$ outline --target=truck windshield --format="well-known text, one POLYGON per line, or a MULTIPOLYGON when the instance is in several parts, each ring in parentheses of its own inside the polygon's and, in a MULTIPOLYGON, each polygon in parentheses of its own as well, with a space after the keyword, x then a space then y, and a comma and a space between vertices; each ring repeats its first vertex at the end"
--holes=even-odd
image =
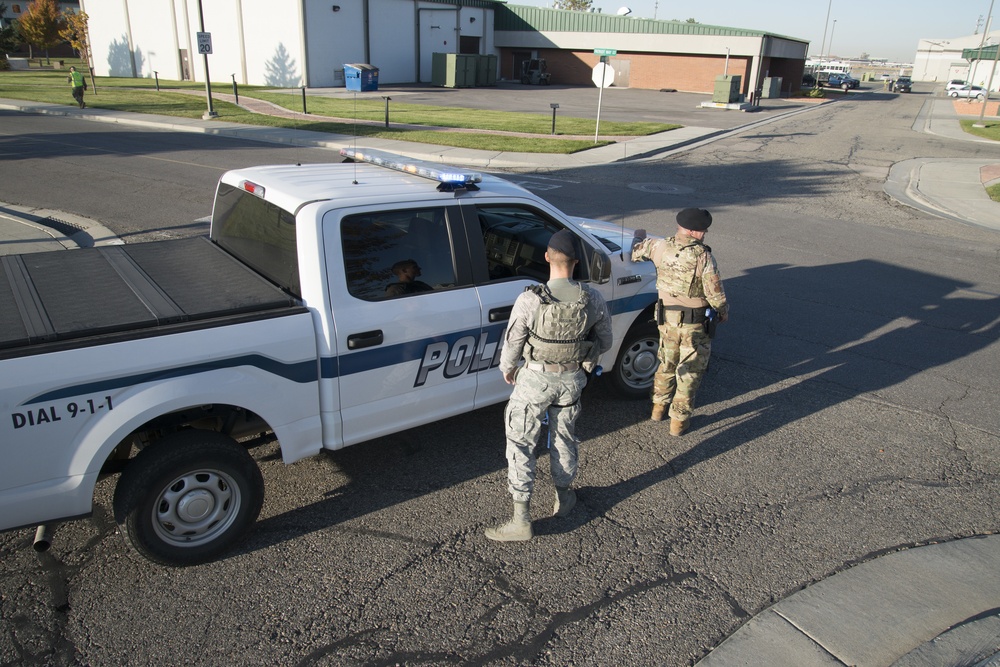
POLYGON ((301 296, 294 215, 264 200, 225 183, 220 183, 216 197, 211 228, 211 239, 228 252, 267 278, 296 296, 301 296))

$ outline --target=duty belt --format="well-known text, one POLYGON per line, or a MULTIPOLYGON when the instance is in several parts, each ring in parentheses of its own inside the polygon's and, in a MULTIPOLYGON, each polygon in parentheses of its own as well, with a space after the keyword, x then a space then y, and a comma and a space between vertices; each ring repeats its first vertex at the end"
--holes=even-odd
POLYGON ((661 300, 660 304, 663 310, 673 312, 681 312, 681 318, 680 322, 684 324, 692 324, 703 323, 707 318, 705 312, 708 306, 693 308, 663 304, 661 300))
POLYGON ((557 373, 575 371, 581 368, 580 362, 553 363, 549 363, 534 361, 525 361, 525 367, 531 370, 544 372, 557 373))

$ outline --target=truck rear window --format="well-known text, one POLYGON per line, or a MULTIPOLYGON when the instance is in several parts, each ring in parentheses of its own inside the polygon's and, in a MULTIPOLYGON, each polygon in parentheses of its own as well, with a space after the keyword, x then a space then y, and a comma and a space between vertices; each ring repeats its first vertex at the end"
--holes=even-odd
POLYGON ((264 200, 225 183, 220 183, 216 197, 211 228, 211 237, 218 245, 267 278, 296 296, 301 296, 294 215, 264 200))

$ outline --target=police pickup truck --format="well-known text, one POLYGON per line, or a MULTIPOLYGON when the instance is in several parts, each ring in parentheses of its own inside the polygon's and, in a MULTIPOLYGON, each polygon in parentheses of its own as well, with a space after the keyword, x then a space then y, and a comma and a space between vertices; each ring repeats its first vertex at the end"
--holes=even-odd
POLYGON ((656 272, 650 263, 629 262, 631 230, 566 216, 529 191, 496 177, 407 160, 387 153, 345 150, 346 163, 322 165, 264 166, 227 172, 218 183, 209 237, 3 257, 0 275, 0 475, 0 530, 39 526, 35 541, 44 543, 50 524, 91 514, 96 480, 118 472, 112 510, 126 540, 145 558, 167 565, 187 565, 214 559, 248 531, 263 505, 263 478, 248 449, 256 439, 276 438, 285 464, 506 400, 510 390, 497 369, 503 335, 515 298, 528 286, 548 278, 544 254, 549 236, 559 229, 570 229, 578 242, 578 278, 595 284, 608 300, 616 343, 601 361, 614 385, 628 395, 646 395, 656 364, 657 334, 652 318, 656 272))

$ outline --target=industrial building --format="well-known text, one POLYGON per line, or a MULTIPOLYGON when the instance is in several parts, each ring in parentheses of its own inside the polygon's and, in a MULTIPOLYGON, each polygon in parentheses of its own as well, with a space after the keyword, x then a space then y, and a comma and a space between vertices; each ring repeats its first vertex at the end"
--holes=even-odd
POLYGON ((955 79, 965 80, 975 85, 986 86, 990 78, 990 72, 994 71, 992 90, 996 91, 1000 80, 1000 68, 997 64, 997 48, 1000 43, 1000 31, 993 31, 986 33, 950 38, 920 39, 913 63, 913 81, 945 82, 955 79))
POLYGON ((712 93, 717 76, 738 75, 741 94, 754 97, 799 89, 808 47, 808 41, 754 30, 513 5, 495 0, 302 0, 284 3, 280 12, 272 1, 259 0, 122 0, 112 3, 101 0, 81 0, 82 9, 89 14, 95 74, 204 81, 206 59, 211 80, 284 87, 344 87, 344 65, 362 63, 378 67, 378 80, 385 84, 432 83, 434 53, 495 55, 498 78, 517 81, 522 59, 545 58, 554 83, 591 85, 592 70, 604 52, 615 72, 615 86, 712 93))

